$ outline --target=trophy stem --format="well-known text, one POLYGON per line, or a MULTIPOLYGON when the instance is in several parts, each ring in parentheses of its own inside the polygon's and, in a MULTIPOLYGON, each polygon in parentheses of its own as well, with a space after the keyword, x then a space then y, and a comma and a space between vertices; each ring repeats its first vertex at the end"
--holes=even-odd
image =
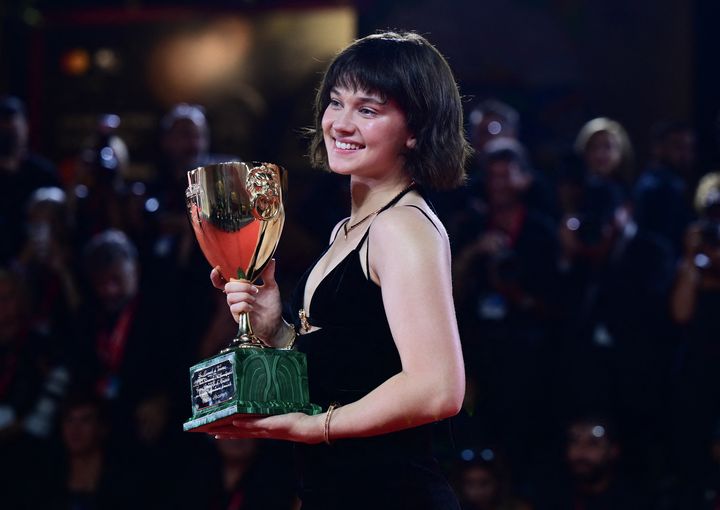
POLYGON ((254 334, 250 321, 249 314, 243 311, 238 318, 238 332, 226 349, 220 352, 226 352, 238 348, 263 348, 264 346, 263 342, 254 334))

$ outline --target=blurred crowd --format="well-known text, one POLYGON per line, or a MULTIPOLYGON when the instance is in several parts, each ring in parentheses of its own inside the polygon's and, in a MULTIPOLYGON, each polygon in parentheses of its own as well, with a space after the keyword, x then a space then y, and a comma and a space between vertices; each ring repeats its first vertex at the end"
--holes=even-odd
MULTIPOLYGON (((571 150, 552 168, 536 168, 520 137, 520 115, 511 106, 492 99, 478 103, 468 116, 468 132, 476 152, 465 188, 429 197, 449 231, 454 257, 454 293, 468 375, 465 409, 447 426, 438 426, 437 452, 466 510, 719 509, 720 500, 720 321, 713 315, 720 310, 720 173, 697 168, 694 127, 672 120, 651 127, 650 157, 639 162, 625 128, 616 120, 595 117, 579 128, 571 150)), ((202 106, 178 103, 159 120, 154 171, 140 180, 128 171, 132 155, 118 134, 119 116, 103 114, 79 151, 71 173, 60 176, 52 162, 30 151, 24 103, 14 97, 0 98, 0 182, 5 190, 0 206, 0 486, 3 508, 104 508, 297 509, 291 444, 267 441, 217 441, 181 430, 190 413, 188 367, 222 349, 236 330, 221 294, 209 284, 209 266, 196 243, 185 212, 186 172, 196 166, 243 157, 210 153, 210 128, 202 106)), ((347 212, 347 183, 323 172, 292 175, 286 226, 277 255, 280 283, 285 293, 319 252, 333 224, 347 212)))

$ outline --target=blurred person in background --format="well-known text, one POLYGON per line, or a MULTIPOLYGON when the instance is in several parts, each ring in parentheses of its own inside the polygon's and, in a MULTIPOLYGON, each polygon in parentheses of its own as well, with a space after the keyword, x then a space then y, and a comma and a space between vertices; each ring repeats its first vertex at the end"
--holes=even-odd
POLYGON ((17 97, 3 95, 0 99, 0 187, 3 191, 3 198, 0 202, 0 229, 3 233, 3 241, 0 245, 0 264, 5 264, 21 250, 25 240, 24 229, 24 212, 28 199, 36 188, 61 185, 55 168, 49 161, 29 151, 28 124, 23 103, 17 97))
POLYGON ((527 423, 548 423, 538 419, 544 412, 543 392, 549 339, 552 335, 554 311, 558 246, 554 223, 546 216, 529 208, 525 202, 526 185, 529 177, 522 147, 513 139, 496 139, 486 146, 482 196, 476 197, 474 210, 468 210, 459 226, 456 242, 461 247, 457 253, 454 265, 454 291, 468 373, 471 388, 476 387, 478 427, 489 427, 485 440, 504 446, 511 464, 518 467, 518 479, 523 480, 528 474, 519 468, 530 469, 532 462, 528 457, 539 453, 544 445, 542 427, 527 427, 527 423))
POLYGON ((159 305, 161 300, 154 296, 151 290, 140 285, 141 270, 134 245, 124 233, 116 230, 109 230, 96 234, 84 248, 83 261, 88 286, 86 304, 80 315, 73 359, 75 382, 79 387, 93 388, 98 395, 113 403, 111 408, 114 427, 127 441, 131 435, 133 414, 139 402, 155 389, 161 387, 181 388, 186 379, 183 375, 188 363, 182 338, 178 333, 183 327, 179 320, 158 320, 158 317, 170 317, 159 305))
POLYGON ((455 249, 455 234, 458 228, 457 223, 467 207, 472 202, 474 197, 482 193, 481 168, 485 145, 490 141, 499 137, 504 137, 516 140, 519 132, 519 113, 512 106, 493 98, 489 98, 476 104, 467 118, 469 141, 476 157, 472 158, 465 185, 454 190, 431 194, 431 201, 436 208, 439 216, 447 226, 453 247, 455 249))
POLYGON ((65 193, 60 188, 52 187, 38 188, 31 196, 28 203, 26 220, 27 240, 19 256, 14 262, 15 269, 20 272, 30 288, 32 303, 32 321, 34 329, 41 329, 54 336, 59 343, 66 346, 80 305, 81 295, 78 278, 79 263, 75 251, 75 237, 65 193))
POLYGON ((625 201, 629 199, 629 192, 633 179, 633 153, 632 146, 626 131, 620 123, 611 119, 600 117, 589 121, 580 129, 574 144, 576 153, 583 161, 586 175, 606 183, 614 189, 620 200, 625 201))
POLYGON ((717 369, 720 363, 720 323, 717 318, 720 307, 720 172, 712 172, 703 177, 698 185, 695 197, 695 204, 699 219, 686 228, 683 255, 677 269, 671 301, 672 319, 679 325, 682 334, 676 361, 678 371, 673 402, 675 456, 682 473, 690 482, 707 471, 711 462, 707 454, 715 418, 720 414, 720 374, 717 369))
POLYGON ((575 417, 567 426, 564 453, 566 472, 564 476, 553 476, 553 473, 545 473, 550 478, 538 486, 538 493, 534 502, 536 510, 641 510, 650 508, 649 499, 637 481, 627 476, 621 467, 623 451, 614 423, 605 416, 588 416, 575 417))
POLYGON ((28 290, 23 280, 18 275, 0 269, 0 492, 3 498, 3 505, 7 502, 10 508, 16 500, 20 508, 23 495, 18 489, 18 482, 23 480, 24 472, 22 468, 29 459, 33 459, 48 448, 47 441, 54 429, 57 410, 69 383, 69 375, 51 338, 42 332, 31 330, 31 311, 28 290))
POLYGON ((190 413, 186 398, 173 398, 177 395, 187 397, 186 386, 179 383, 171 387, 167 384, 151 385, 139 399, 133 411, 128 447, 123 449, 124 456, 134 468, 135 476, 139 481, 143 508, 175 510, 208 508, 207 493, 198 487, 198 480, 217 475, 213 469, 214 444, 208 444, 205 438, 198 435, 183 433, 181 424, 190 413))
POLYGON ((226 313, 224 299, 207 286, 207 272, 208 264, 200 249, 187 217, 185 194, 187 186, 187 172, 199 166, 227 161, 239 161, 237 156, 210 153, 210 130, 204 108, 199 105, 180 103, 172 107, 162 118, 159 125, 160 135, 157 154, 158 164, 154 179, 147 183, 146 199, 151 211, 144 223, 145 230, 140 248, 140 257, 144 266, 147 284, 155 288, 176 288, 175 293, 191 295, 194 299, 185 301, 180 305, 187 308, 173 310, 180 316, 192 316, 196 319, 183 330, 183 338, 194 344, 194 360, 217 353, 235 333, 237 328, 226 313))
POLYGON ((458 492, 461 504, 462 510, 528 510, 532 508, 529 504, 517 498, 512 495, 508 471, 501 461, 496 456, 496 451, 489 449, 484 449, 481 454, 486 457, 461 463, 458 479, 458 492))
POLYGON ((489 142, 498 137, 510 138, 517 140, 519 135, 520 121, 520 117, 518 111, 511 106, 494 98, 490 98, 482 101, 476 105, 468 116, 470 141, 473 147, 477 150, 481 150, 489 142))
POLYGON ((683 234, 688 224, 693 220, 692 197, 698 178, 695 167, 696 154, 695 133, 692 127, 684 122, 675 121, 660 123, 654 126, 651 133, 651 160, 649 166, 640 176, 633 191, 633 199, 635 207, 635 216, 640 227, 668 239, 674 248, 676 257, 680 257, 682 252, 683 234))
POLYGON ((634 221, 630 209, 619 200, 612 186, 594 179, 585 181, 578 207, 560 226, 560 241, 562 252, 560 276, 556 283, 562 298, 563 328, 561 347, 556 353, 555 383, 559 385, 552 393, 557 399, 555 406, 558 412, 586 401, 588 394, 603 400, 592 404, 604 406, 619 406, 629 438, 626 456, 635 469, 642 470, 661 435, 663 397, 669 390, 664 382, 671 359, 674 339, 667 309, 667 305, 674 269, 671 247, 662 237, 643 231, 634 221))
POLYGON ((211 446, 213 451, 203 464, 186 469, 188 482, 193 484, 192 492, 187 494, 181 507, 186 509, 201 508, 208 510, 294 510, 300 508, 297 500, 291 450, 288 443, 247 438, 213 442, 211 446))
POLYGON ((122 202, 127 191, 124 178, 129 161, 126 145, 116 133, 121 118, 113 114, 106 114, 98 118, 95 131, 81 151, 74 180, 71 186, 72 190, 68 197, 70 206, 74 217, 78 246, 83 246, 91 237, 109 228, 124 229, 125 217, 122 202))
POLYGON ((702 314, 702 309, 712 309, 714 306, 703 306, 703 290, 712 290, 720 286, 720 172, 713 172, 704 176, 698 186, 695 198, 695 207, 700 218, 686 229, 683 256, 679 266, 672 304, 673 319, 680 324, 687 324, 695 318, 698 313, 702 314))
POLYGON ((508 104, 493 98, 480 101, 469 114, 469 125, 470 141, 475 153, 465 186, 451 192, 433 195, 432 200, 437 207, 439 215, 448 225, 454 250, 459 247, 455 241, 456 235, 461 235, 459 223, 466 208, 473 208, 472 204, 478 197, 483 195, 483 174, 488 147, 492 147, 495 140, 504 140, 507 145, 515 144, 516 150, 520 153, 524 163, 525 173, 522 184, 525 203, 529 208, 551 216, 556 216, 556 208, 552 190, 546 176, 532 167, 525 149, 519 142, 520 118, 518 111, 508 104))
MULTIPOLYGON (((469 115, 470 131, 470 139, 476 154, 475 162, 478 169, 470 173, 470 188, 474 182, 481 181, 482 177, 477 173, 482 171, 483 162, 488 145, 494 140, 500 138, 520 141, 520 116, 518 111, 507 103, 492 98, 479 102, 469 115)), ((553 218, 557 216, 557 208, 551 184, 547 176, 532 165, 524 147, 523 149, 528 178, 525 184, 526 189, 524 193, 526 203, 528 207, 553 218)))
POLYGON ((57 401, 64 393, 69 381, 63 352, 46 331, 32 329, 29 291, 24 281, 17 275, 0 269, 0 443, 3 447, 20 435, 26 434, 42 438, 48 437, 52 431, 57 401))
POLYGON ((160 134, 157 157, 158 162, 155 177, 149 184, 149 192, 159 199, 162 209, 169 212, 185 210, 184 191, 187 186, 187 172, 199 166, 228 161, 238 161, 237 156, 210 153, 211 134, 204 107, 194 104, 180 103, 173 106, 161 119, 159 125, 160 134))
POLYGON ((60 419, 60 449, 45 451, 32 462, 28 460, 25 467, 25 476, 19 485, 24 495, 22 508, 50 510, 72 509, 77 510, 108 510, 134 508, 151 508, 145 504, 138 480, 131 466, 127 465, 125 455, 112 447, 110 440, 111 424, 107 403, 87 392, 72 392, 64 402, 60 419))

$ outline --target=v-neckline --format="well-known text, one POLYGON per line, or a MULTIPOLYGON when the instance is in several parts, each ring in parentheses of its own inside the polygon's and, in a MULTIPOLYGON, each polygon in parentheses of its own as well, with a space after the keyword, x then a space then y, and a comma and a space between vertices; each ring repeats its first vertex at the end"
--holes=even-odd
MULTIPOLYGON (((358 253, 360 248, 368 236, 373 222, 370 223, 364 233, 357 245, 346 254, 343 258, 321 277, 309 298, 306 301, 306 292, 308 280, 312 272, 336 241, 341 229, 349 222, 350 218, 348 217, 339 225, 333 239, 305 274, 302 289, 302 307, 308 320, 312 320, 311 312, 314 299, 318 289, 327 279, 332 274, 347 260, 351 254, 358 253)), ((384 206, 377 211, 375 217, 386 210, 394 206, 406 195, 411 191, 416 188, 416 183, 411 180, 411 184, 394 197, 384 206)))
POLYGON ((342 229, 342 225, 350 220, 348 218, 338 227, 335 238, 329 243, 320 255, 310 267, 305 275, 302 287, 302 306, 306 313, 309 320, 312 320, 311 312, 313 308, 313 302, 318 290, 332 274, 338 270, 347 260, 353 254, 357 255, 369 232, 369 226, 356 246, 354 247, 329 270, 325 272, 318 281, 308 299, 306 301, 306 293, 308 280, 313 271, 317 266, 333 245, 339 234, 342 229))

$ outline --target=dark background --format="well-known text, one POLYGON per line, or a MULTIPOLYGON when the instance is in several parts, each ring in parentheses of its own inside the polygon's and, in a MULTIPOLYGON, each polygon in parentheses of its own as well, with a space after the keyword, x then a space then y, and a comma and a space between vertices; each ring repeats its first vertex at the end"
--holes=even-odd
MULTIPOLYGON (((328 10, 341 11, 352 17, 356 35, 361 36, 383 28, 413 29, 428 36, 449 60, 468 104, 492 94, 518 107, 522 116, 522 138, 531 148, 540 167, 552 166, 584 120, 601 114, 618 120, 627 127, 641 161, 645 160, 649 125, 659 120, 671 118, 690 120, 698 130, 701 170, 707 170, 718 158, 713 143, 720 77, 717 66, 719 7, 717 2, 673 0, 600 0, 579 2, 563 0, 404 1, 309 2, 267 1, 224 2, 116 1, 73 1, 64 2, 42 1, 4 2, 2 9, 0 90, 20 96, 29 103, 35 148, 59 163, 92 127, 91 116, 108 110, 126 114, 123 130, 137 171, 150 153, 139 132, 149 132, 168 103, 180 99, 220 104, 228 91, 203 91, 203 97, 180 93, 163 96, 149 82, 149 51, 158 41, 184 31, 192 32, 219 20, 233 18, 249 21, 248 40, 260 47, 262 64, 252 68, 265 74, 237 85, 250 85, 265 107, 253 108, 252 101, 236 89, 233 106, 255 124, 253 129, 244 128, 209 109, 216 151, 261 157, 278 148, 277 135, 284 139, 294 163, 304 144, 297 142, 297 130, 308 124, 311 96, 321 62, 313 70, 308 61, 327 59, 300 44, 308 32, 298 31, 292 21, 305 14, 328 10), (91 54, 99 48, 110 48, 118 54, 121 66, 111 73, 104 73, 93 65, 77 76, 64 73, 61 66, 69 51, 80 48, 91 54), (275 15, 283 18, 269 31, 257 31, 257 21, 275 15), (284 58, 287 46, 301 46, 293 59, 284 58), (275 66, 284 72, 282 80, 267 79, 275 66)), ((328 26, 314 30, 314 37, 327 30, 327 45, 341 47, 347 40, 331 34, 334 22, 329 17, 328 26)), ((227 101, 214 110, 227 112, 227 101)))

